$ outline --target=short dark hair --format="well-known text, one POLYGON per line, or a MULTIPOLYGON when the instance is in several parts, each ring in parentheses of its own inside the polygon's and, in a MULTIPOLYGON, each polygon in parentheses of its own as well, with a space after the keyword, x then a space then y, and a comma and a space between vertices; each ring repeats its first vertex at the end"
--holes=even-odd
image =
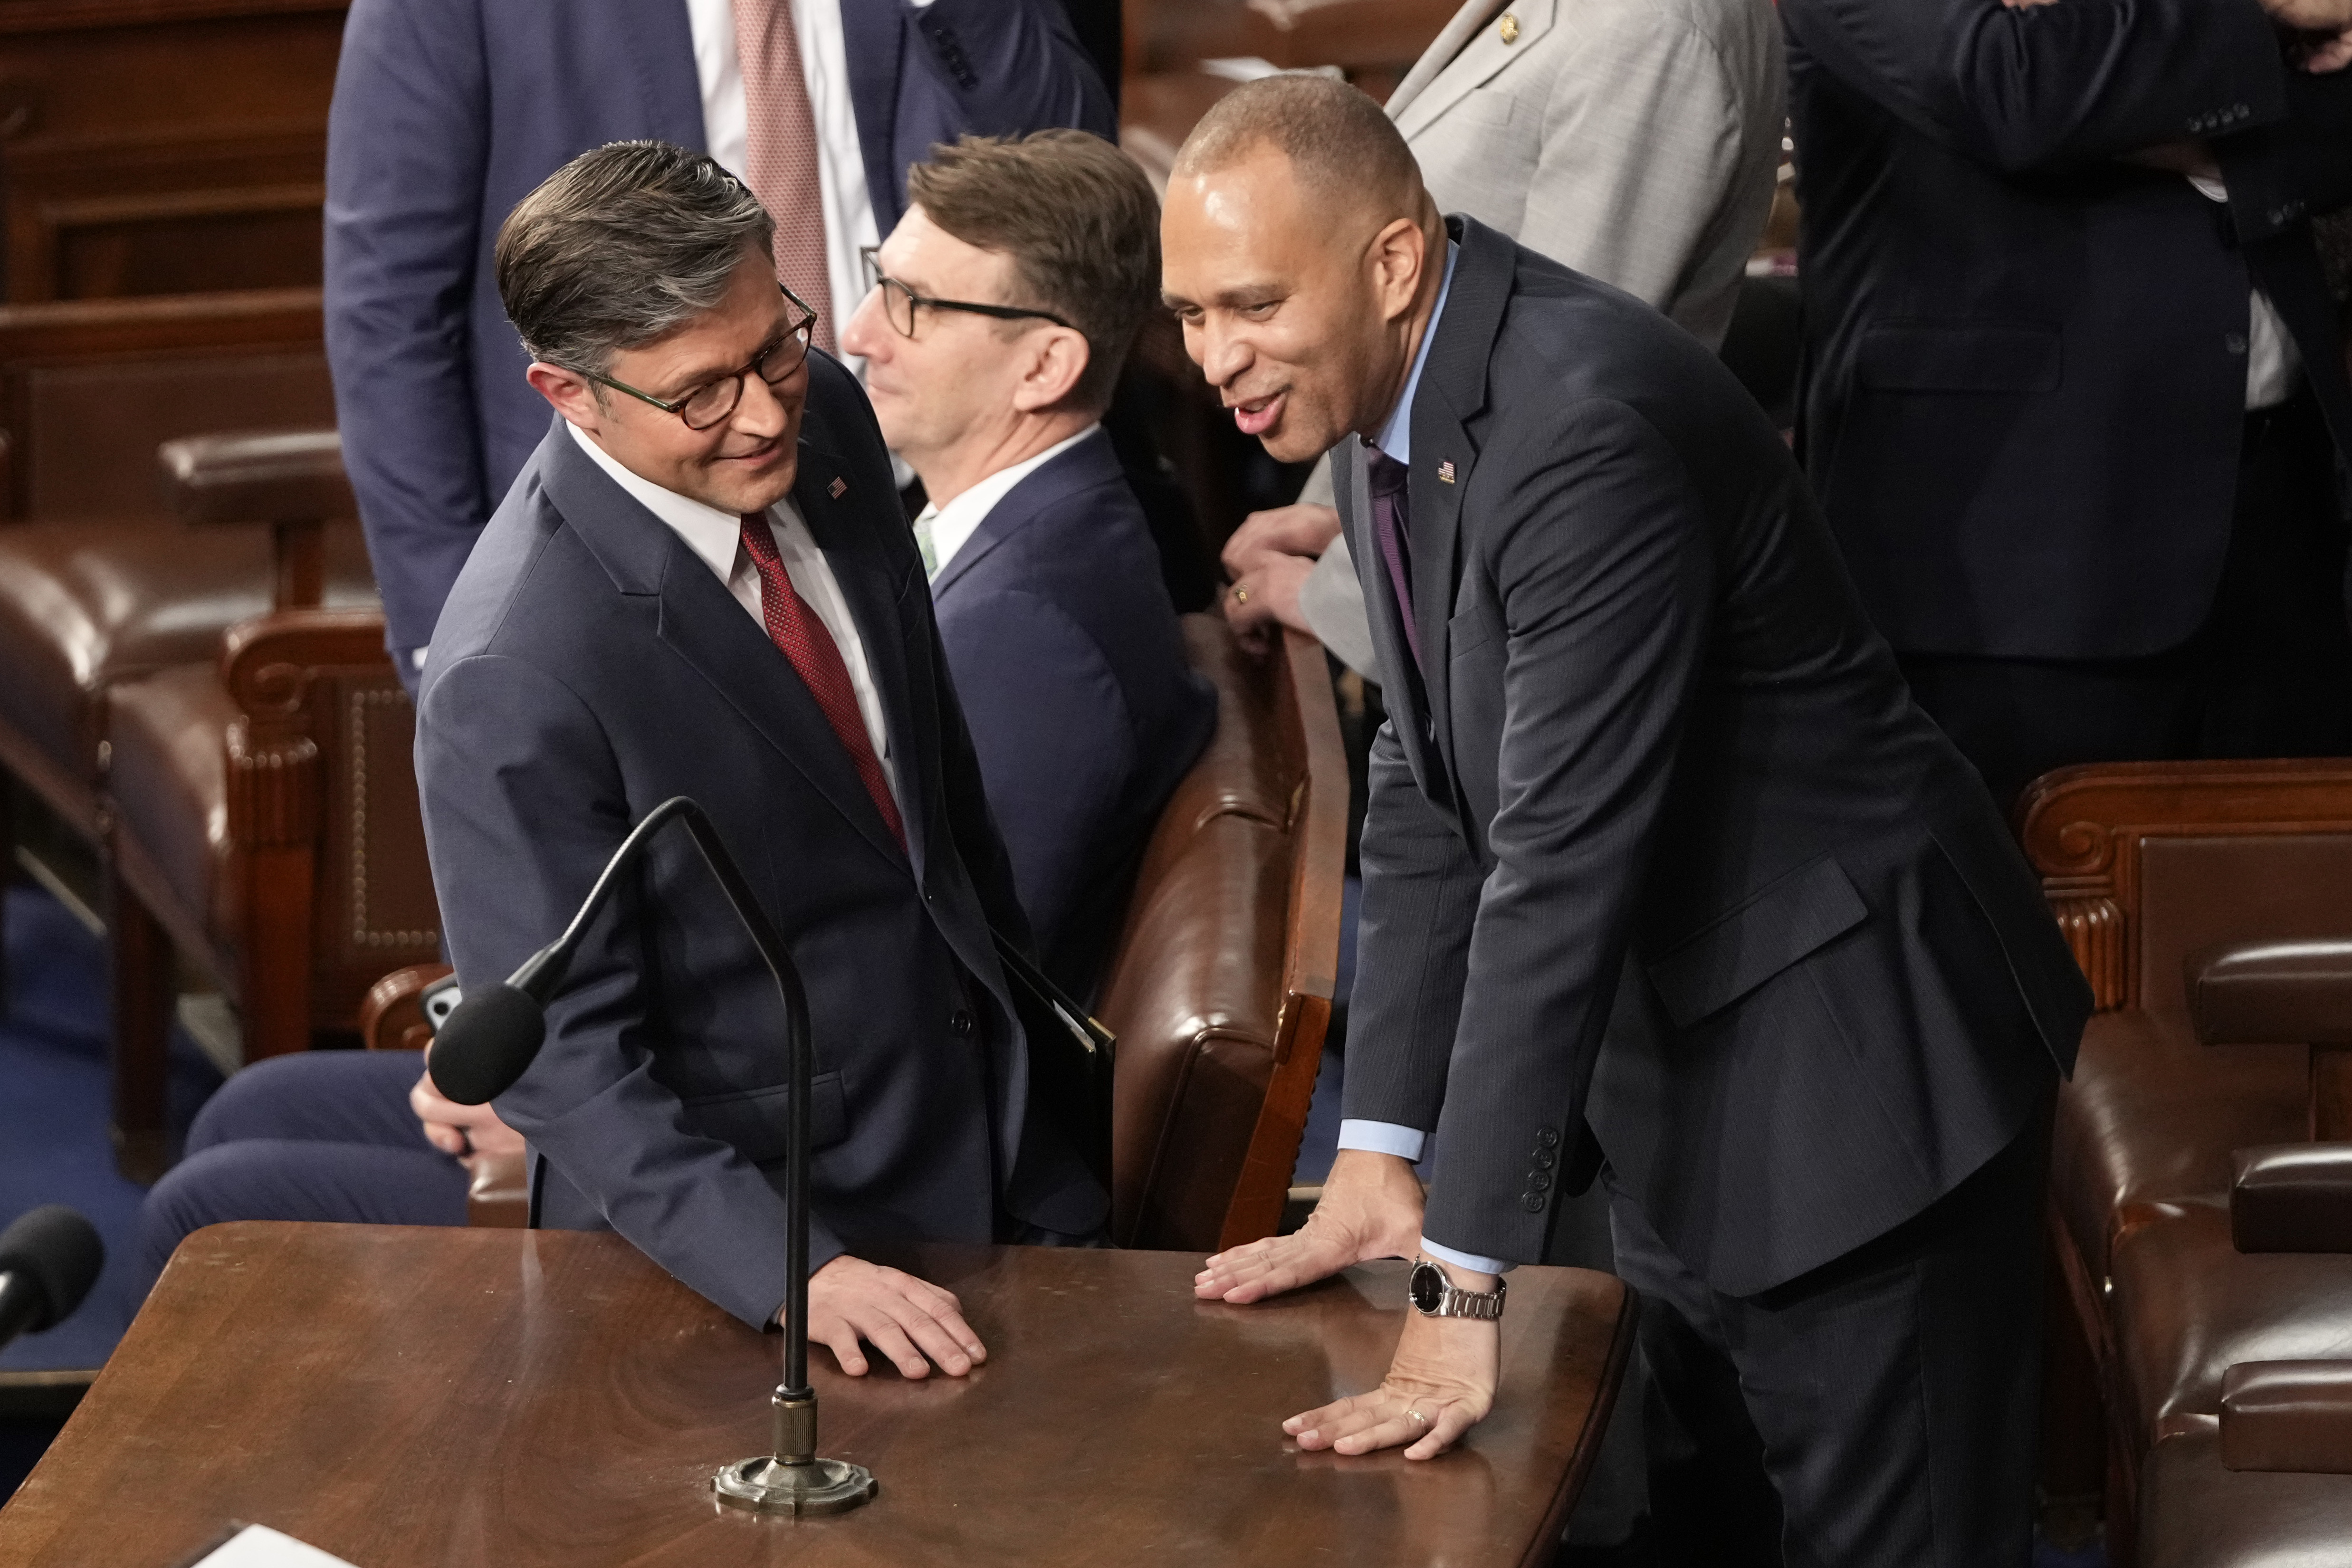
POLYGON ((1420 167, 1403 137, 1379 105, 1358 88, 1319 74, 1285 73, 1245 83, 1227 93, 1202 115, 1176 154, 1171 178, 1216 171, 1238 162, 1260 147, 1270 147, 1286 156, 1300 186, 1321 199, 1350 193, 1402 209, 1421 189, 1420 167))
POLYGON ((772 254, 773 221, 744 184, 707 155, 656 140, 613 142, 576 156, 518 204, 499 229, 494 264, 502 302, 527 351, 538 361, 594 374, 604 372, 614 353, 654 342, 717 307, 747 253, 772 254))
POLYGON ((1098 411, 1108 405, 1121 366, 1146 314, 1157 305, 1160 270, 1157 200, 1140 167, 1113 145, 1084 131, 1050 129, 1016 140, 969 136, 933 148, 931 159, 910 169, 907 195, 938 226, 962 242, 1012 258, 1018 299, 1004 303, 1052 312, 1075 327, 1088 341, 1089 364, 1070 395, 1073 402, 1098 411))

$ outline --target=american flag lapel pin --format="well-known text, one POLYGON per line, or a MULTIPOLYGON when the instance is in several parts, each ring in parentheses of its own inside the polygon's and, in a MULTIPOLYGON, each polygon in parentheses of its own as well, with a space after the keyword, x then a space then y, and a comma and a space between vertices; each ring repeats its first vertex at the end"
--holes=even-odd
POLYGON ((828 488, 828 494, 836 500, 844 495, 848 488, 845 479, 836 476, 831 482, 828 488))
POLYGON ((1454 463, 1449 459, 1441 462, 1437 471, 1438 479, 1444 483, 1452 484, 1455 482, 1455 471, 1454 463))

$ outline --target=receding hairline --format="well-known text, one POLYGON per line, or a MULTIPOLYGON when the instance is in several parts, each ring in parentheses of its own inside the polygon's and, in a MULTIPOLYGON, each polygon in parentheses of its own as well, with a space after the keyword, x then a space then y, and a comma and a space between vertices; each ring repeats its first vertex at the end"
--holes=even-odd
POLYGON ((1320 75, 1282 74, 1244 84, 1227 94, 1205 113, 1176 153, 1170 183, 1220 173, 1267 153, 1284 159, 1300 192, 1319 205, 1358 211, 1377 207, 1381 221, 1402 216, 1421 221, 1428 206, 1419 166, 1402 137, 1378 105, 1356 88, 1320 75))

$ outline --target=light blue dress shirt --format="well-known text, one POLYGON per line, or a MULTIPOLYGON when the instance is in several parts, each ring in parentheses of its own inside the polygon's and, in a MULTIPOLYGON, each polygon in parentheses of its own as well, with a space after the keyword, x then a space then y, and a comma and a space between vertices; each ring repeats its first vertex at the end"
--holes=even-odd
MULTIPOLYGON (((1420 382, 1447 301, 1459 248, 1449 239, 1444 277, 1428 324, 1424 330, 1400 399, 1371 444, 1381 453, 1399 462, 1410 466, 1412 411, 1420 382)), ((1353 1118, 1342 1121, 1338 1141, 1338 1148, 1385 1153, 1419 1163, 1426 1135, 1415 1127, 1353 1118)), ((1423 1236, 1421 1248, 1431 1258, 1454 1266, 1487 1273, 1503 1273, 1515 1266, 1511 1262, 1465 1253, 1435 1243, 1423 1236)))

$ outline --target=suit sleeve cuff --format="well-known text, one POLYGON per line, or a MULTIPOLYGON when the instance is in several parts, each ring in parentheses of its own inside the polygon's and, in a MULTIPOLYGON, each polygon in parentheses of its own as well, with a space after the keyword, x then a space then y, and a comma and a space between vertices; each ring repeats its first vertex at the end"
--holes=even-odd
POLYGON ((1398 1124, 1367 1120, 1342 1120, 1337 1142, 1338 1149, 1375 1152, 1397 1156, 1417 1164, 1421 1157, 1426 1135, 1420 1130, 1398 1124))
POLYGON ((1517 1265, 1512 1262, 1454 1250, 1433 1242, 1424 1235, 1421 1239, 1421 1250, 1432 1259, 1472 1271, 1497 1275, 1507 1273, 1517 1265))

